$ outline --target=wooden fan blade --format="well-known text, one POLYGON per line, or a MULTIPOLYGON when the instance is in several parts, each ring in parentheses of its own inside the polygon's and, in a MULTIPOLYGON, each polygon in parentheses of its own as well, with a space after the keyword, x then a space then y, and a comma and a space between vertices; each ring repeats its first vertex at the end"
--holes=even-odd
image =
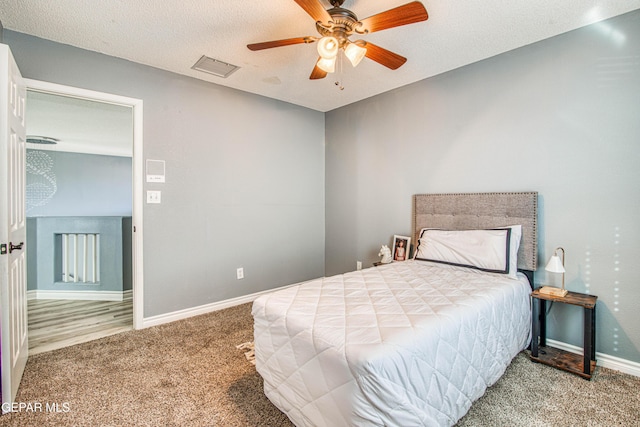
POLYGON ((367 49, 365 56, 370 59, 383 65, 393 70, 397 69, 405 63, 407 59, 395 53, 368 42, 367 41, 364 47, 367 49))
POLYGON ((364 19, 359 22, 363 25, 356 29, 357 32, 362 33, 366 31, 370 33, 396 27, 423 21, 428 20, 428 14, 423 4, 418 1, 415 1, 383 12, 364 19))
POLYGON ((301 37, 279 40, 257 43, 246 45, 250 50, 254 51, 272 48, 291 45, 299 44, 304 43, 313 43, 318 38, 314 37, 309 36, 305 37, 301 37))
POLYGON ((293 0, 301 7, 317 22, 328 23, 332 18, 319 1, 320 0, 293 0))
MULTIPOLYGON (((311 81, 312 80, 325 78, 327 74, 327 72, 319 68, 316 61, 316 64, 310 76, 311 81)), ((318 58, 319 62, 321 58, 318 58)))

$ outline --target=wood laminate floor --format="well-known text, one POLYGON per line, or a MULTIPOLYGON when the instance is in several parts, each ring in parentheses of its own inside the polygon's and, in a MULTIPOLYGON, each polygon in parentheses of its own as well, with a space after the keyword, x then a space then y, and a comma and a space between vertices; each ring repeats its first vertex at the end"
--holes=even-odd
POLYGON ((119 302, 108 301, 46 300, 41 299, 28 301, 28 329, 29 351, 30 355, 36 354, 85 342, 133 329, 133 320, 132 297, 119 302))

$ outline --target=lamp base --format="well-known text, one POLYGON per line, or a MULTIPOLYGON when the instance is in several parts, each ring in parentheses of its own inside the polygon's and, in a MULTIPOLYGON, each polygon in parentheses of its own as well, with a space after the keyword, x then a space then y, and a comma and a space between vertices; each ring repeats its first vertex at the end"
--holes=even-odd
POLYGON ((538 290, 540 294, 550 295, 558 297, 562 297, 566 296, 568 292, 567 290, 549 286, 544 286, 538 290))

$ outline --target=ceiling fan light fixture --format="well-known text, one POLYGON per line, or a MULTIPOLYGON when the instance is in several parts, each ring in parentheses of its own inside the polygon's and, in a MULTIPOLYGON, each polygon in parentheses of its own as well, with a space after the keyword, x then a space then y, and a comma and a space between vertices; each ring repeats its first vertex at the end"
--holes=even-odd
POLYGON ((318 42, 317 49, 320 56, 324 59, 331 59, 336 57, 338 52, 339 46, 338 40, 334 37, 330 36, 326 36, 321 38, 318 42))
MULTIPOLYGON (((329 9, 325 9, 326 0, 294 0, 315 22, 315 26, 320 38, 312 36, 298 37, 248 44, 247 48, 253 51, 275 48, 285 46, 317 42, 317 50, 320 57, 316 62, 308 79, 313 80, 322 79, 335 70, 335 63, 341 49, 355 68, 361 61, 365 57, 392 70, 397 69, 407 62, 407 58, 369 42, 362 40, 350 41, 350 36, 363 35, 419 22, 427 20, 429 16, 423 4, 418 0, 414 0, 410 2, 359 20, 355 13, 341 6, 346 0, 328 0, 333 7, 329 9)), ((340 72, 342 72, 342 62, 340 62, 340 72)))
POLYGON ((353 67, 356 67, 365 56, 366 52, 366 48, 360 46, 356 43, 350 42, 344 49, 345 56, 349 59, 353 67))
POLYGON ((336 71, 335 70, 336 57, 332 57, 334 58, 325 59, 327 58, 321 58, 317 63, 317 67, 324 71, 328 73, 332 73, 336 71))

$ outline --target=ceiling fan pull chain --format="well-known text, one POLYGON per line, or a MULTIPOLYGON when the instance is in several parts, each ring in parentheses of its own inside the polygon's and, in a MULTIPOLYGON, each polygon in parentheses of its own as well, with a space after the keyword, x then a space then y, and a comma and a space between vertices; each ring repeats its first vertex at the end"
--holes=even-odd
POLYGON ((342 59, 342 55, 339 55, 338 62, 338 71, 337 75, 339 78, 335 81, 335 85, 338 86, 339 90, 344 90, 344 86, 340 83, 341 78, 343 75, 343 70, 342 65, 343 61, 342 59))

